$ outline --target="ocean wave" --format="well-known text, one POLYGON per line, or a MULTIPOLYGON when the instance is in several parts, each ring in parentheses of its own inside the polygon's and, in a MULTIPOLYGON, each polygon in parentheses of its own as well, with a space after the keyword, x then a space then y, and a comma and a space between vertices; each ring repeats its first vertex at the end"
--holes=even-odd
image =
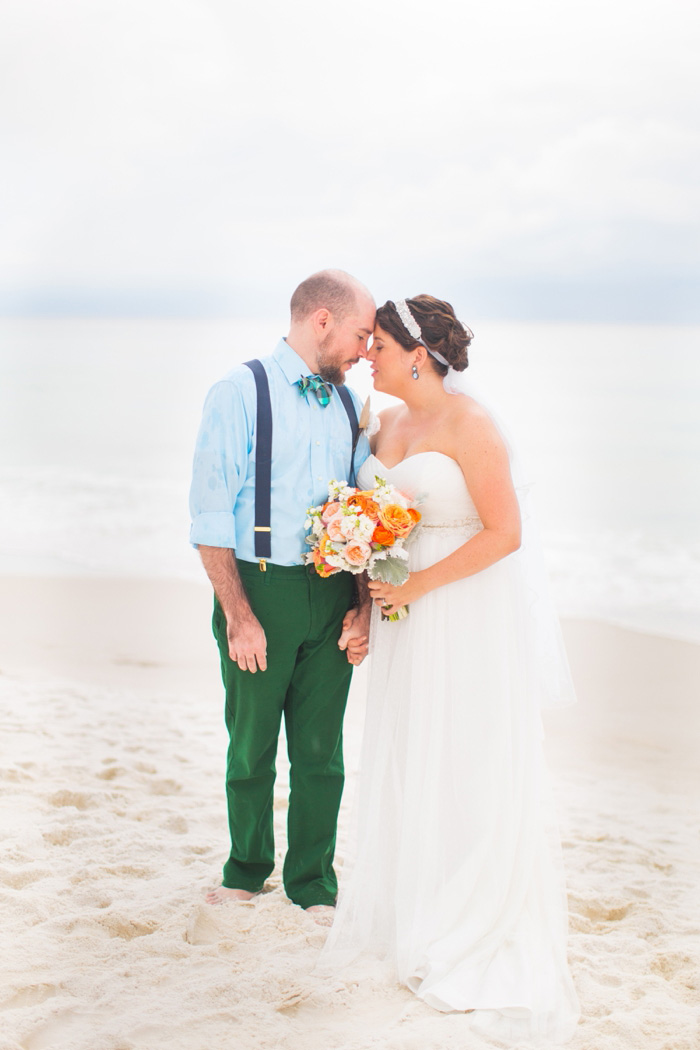
MULTIPOLYGON (((204 580, 199 558, 188 542, 187 480, 179 482, 101 474, 83 470, 6 468, 0 471, 0 501, 8 510, 0 523, 0 571, 11 574, 62 574, 173 578, 204 580)), ((599 619, 700 642, 700 543, 662 541, 640 531, 583 531, 544 532, 543 539, 554 599, 561 616, 599 619)))

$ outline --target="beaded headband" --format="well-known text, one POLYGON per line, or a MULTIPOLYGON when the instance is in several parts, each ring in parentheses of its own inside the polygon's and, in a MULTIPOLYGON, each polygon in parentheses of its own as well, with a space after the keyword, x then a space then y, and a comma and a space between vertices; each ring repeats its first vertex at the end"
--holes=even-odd
POLYGON ((404 326, 410 335, 424 346, 428 353, 440 363, 446 367, 450 367, 449 362, 438 352, 431 349, 423 340, 421 329, 411 312, 405 299, 401 299, 394 303, 398 315, 404 326))

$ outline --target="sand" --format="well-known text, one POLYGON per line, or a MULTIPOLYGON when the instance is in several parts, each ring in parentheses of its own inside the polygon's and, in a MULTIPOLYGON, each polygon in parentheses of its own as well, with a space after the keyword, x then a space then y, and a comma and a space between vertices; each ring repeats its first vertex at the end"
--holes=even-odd
MULTIPOLYGON (((249 904, 209 908, 202 897, 218 880, 227 845, 223 788, 225 741, 216 657, 208 626, 210 599, 206 585, 163 581, 9 579, 0 580, 0 834, 0 899, 0 1050, 263 1050, 370 1050, 480 1050, 498 1046, 474 1035, 465 1016, 436 1014, 368 962, 349 978, 322 979, 311 973, 326 932, 285 898, 276 869, 265 894, 249 904)), ((570 1050, 695 1050, 700 1044, 700 836, 698 832, 700 647, 596 623, 571 621, 564 628, 580 699, 579 707, 547 715, 548 751, 557 789, 570 899, 570 959, 584 1014, 570 1050)), ((363 671, 353 686, 347 721, 348 788, 341 818, 339 863, 362 723, 363 671)), ((276 798, 279 857, 283 846, 287 775, 281 759, 276 798)))

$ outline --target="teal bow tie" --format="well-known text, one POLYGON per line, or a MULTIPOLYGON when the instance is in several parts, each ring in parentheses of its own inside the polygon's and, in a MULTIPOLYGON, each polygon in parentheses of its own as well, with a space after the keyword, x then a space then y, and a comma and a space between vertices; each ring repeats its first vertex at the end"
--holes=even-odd
POLYGON ((329 403, 331 399, 333 391, 332 385, 323 380, 320 375, 315 375, 311 376, 303 376, 296 382, 299 387, 300 395, 308 397, 308 391, 312 390, 322 407, 326 407, 329 403))

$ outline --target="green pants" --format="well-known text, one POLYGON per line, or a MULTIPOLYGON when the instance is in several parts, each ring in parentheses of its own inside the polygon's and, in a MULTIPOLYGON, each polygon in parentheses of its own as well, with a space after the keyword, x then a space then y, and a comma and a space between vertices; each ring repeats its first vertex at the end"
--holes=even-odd
POLYGON ((225 718, 229 736, 226 783, 231 852, 224 868, 223 885, 257 892, 274 869, 273 796, 278 738, 284 714, 290 769, 290 792, 288 814, 288 848, 282 873, 287 897, 302 907, 336 902, 337 882, 333 866, 338 811, 343 788, 342 724, 352 670, 345 653, 337 648, 343 618, 352 601, 353 585, 351 574, 341 573, 324 580, 304 566, 283 567, 271 564, 261 573, 257 563, 237 563, 253 611, 267 636, 267 671, 244 672, 229 658, 225 618, 217 600, 214 607, 213 630, 219 647, 226 698, 225 718))

